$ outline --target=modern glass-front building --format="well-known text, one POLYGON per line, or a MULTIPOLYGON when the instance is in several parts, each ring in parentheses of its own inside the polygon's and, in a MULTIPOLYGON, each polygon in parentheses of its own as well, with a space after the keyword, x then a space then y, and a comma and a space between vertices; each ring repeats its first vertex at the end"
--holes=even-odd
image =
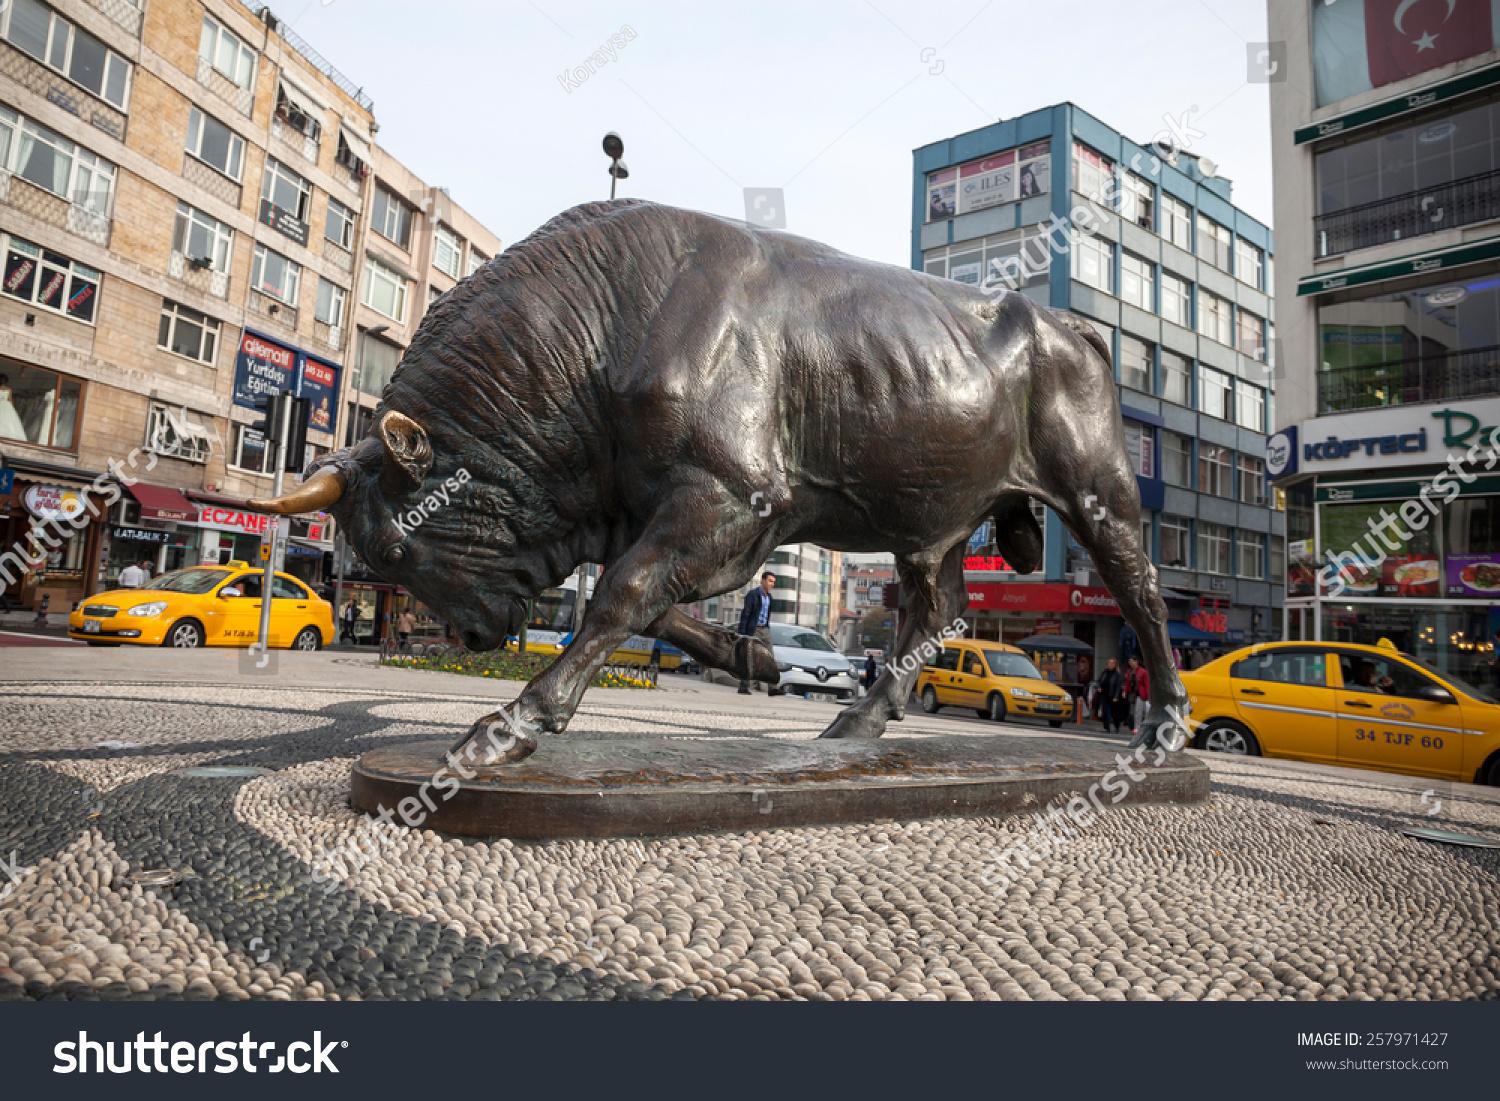
MULTIPOLYGON (((1185 650, 1224 650, 1251 641, 1281 637, 1286 523, 1267 491, 1264 442, 1274 419, 1271 230, 1232 204, 1230 184, 1188 151, 1138 144, 1071 103, 1061 103, 914 150, 912 267, 936 276, 972 283, 991 293, 1012 288, 1049 307, 1073 309, 1092 321, 1110 345, 1129 445, 1141 490, 1143 538, 1162 575, 1175 644, 1185 650)), ((982 528, 968 566, 971 617, 976 636, 1013 641, 1033 633, 1065 633, 1095 645, 1097 662, 1117 654, 1122 620, 1087 557, 1049 510, 1045 513, 1045 566, 1030 577, 1018 577, 985 546, 982 528)), ((1087 669, 1068 667, 1056 671, 1064 683, 1086 679, 1087 669)))
POLYGON ((1284 486, 1288 504, 1287 630, 1290 638, 1365 643, 1385 639, 1475 684, 1487 684, 1500 587, 1500 466, 1470 451, 1500 425, 1500 48, 1489 4, 1406 4, 1394 20, 1375 4, 1325 4, 1311 0, 1270 0, 1270 38, 1284 44, 1286 81, 1271 84, 1276 222, 1283 229, 1279 282, 1284 370, 1281 430, 1268 453, 1275 485, 1284 486))

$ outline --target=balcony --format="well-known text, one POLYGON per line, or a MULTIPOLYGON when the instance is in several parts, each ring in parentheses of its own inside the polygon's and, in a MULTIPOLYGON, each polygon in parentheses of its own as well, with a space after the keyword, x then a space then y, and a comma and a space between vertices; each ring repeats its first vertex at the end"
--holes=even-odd
POLYGON ((1500 346, 1490 346, 1412 360, 1394 361, 1376 365, 1341 368, 1319 373, 1319 408, 1323 414, 1363 409, 1455 400, 1500 395, 1500 346))
POLYGON ((46 224, 68 232, 105 248, 110 245, 112 219, 76 203, 72 203, 20 177, 0 170, 0 204, 6 204, 46 224))
POLYGON ((1469 177, 1434 187, 1315 217, 1315 254, 1321 258, 1500 218, 1500 170, 1469 177))

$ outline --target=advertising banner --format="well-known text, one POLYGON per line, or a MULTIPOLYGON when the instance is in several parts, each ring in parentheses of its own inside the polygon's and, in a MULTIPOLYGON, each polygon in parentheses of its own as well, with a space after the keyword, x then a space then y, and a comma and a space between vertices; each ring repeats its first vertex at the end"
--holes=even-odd
POLYGON ((334 414, 338 398, 338 367, 305 355, 297 396, 310 399, 309 428, 332 433, 334 414))
POLYGON ((245 408, 257 408, 257 400, 278 391, 290 391, 296 396, 310 398, 309 428, 333 434, 336 427, 340 367, 334 364, 247 328, 243 333, 237 355, 233 394, 234 403, 245 408))
POLYGON ((1451 554, 1446 557, 1445 572, 1446 596, 1493 597, 1500 592, 1500 554, 1488 553, 1484 554, 1451 554))
POLYGON ((1013 201, 1017 198, 1015 152, 1011 151, 961 167, 958 194, 958 213, 963 214, 1013 201))

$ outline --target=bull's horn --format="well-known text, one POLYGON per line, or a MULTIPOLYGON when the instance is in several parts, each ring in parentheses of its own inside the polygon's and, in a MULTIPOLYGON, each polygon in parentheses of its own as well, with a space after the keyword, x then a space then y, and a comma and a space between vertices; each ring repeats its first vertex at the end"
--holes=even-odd
POLYGON ((340 499, 345 491, 347 482, 345 475, 336 470, 326 467, 317 471, 302 485, 293 491, 278 498, 263 500, 251 500, 247 503, 253 509, 263 512, 290 515, 325 511, 340 499))
POLYGON ((428 437, 421 425, 406 415, 390 409, 383 416, 377 428, 384 448, 381 482, 383 488, 393 495, 404 496, 422 485, 433 462, 433 451, 428 437))

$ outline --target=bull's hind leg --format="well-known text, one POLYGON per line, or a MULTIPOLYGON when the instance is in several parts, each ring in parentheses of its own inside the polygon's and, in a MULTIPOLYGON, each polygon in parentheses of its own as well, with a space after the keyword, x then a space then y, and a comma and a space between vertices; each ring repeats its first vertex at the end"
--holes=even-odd
POLYGON ((1141 645, 1150 685, 1150 709, 1132 745, 1153 748, 1160 744, 1171 750, 1181 749, 1188 736, 1187 721, 1189 699, 1172 660, 1165 605, 1159 593, 1157 572, 1142 544, 1139 532, 1139 493, 1134 474, 1122 456, 1106 453, 1068 456, 1068 463, 1057 463, 1056 469, 1084 472, 1070 488, 1055 487, 1051 503, 1077 540, 1089 553, 1109 591, 1119 603, 1123 618, 1133 629, 1141 645))
POLYGON ((824 738, 877 738, 883 735, 888 719, 903 720, 907 701, 925 660, 929 660, 941 649, 944 638, 955 637, 963 631, 955 622, 967 608, 967 593, 962 572, 963 541, 951 548, 939 547, 910 556, 897 556, 895 565, 907 597, 908 620, 900 635, 895 654, 866 697, 842 712, 819 737, 824 738))

